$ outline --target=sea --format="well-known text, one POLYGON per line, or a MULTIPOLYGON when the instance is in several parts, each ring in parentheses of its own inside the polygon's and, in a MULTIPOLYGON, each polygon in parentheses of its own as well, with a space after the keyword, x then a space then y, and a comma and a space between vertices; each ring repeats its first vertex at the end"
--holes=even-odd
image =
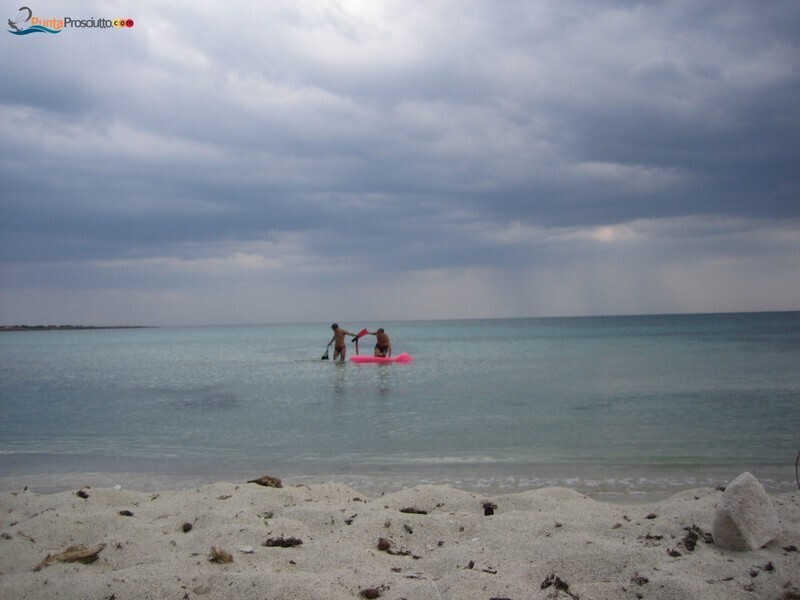
MULTIPOLYGON (((244 482, 265 475, 281 478, 285 486, 340 481, 369 496, 424 484, 446 485, 493 495, 561 485, 598 499, 623 502, 666 497, 684 489, 723 486, 745 470, 754 474, 770 493, 797 491, 800 450, 800 312, 340 323, 347 330, 386 328, 396 353, 408 352, 414 360, 406 364, 359 364, 321 359, 331 336, 330 323, 0 332, 0 491, 27 487, 45 493, 88 486, 120 486, 137 490, 186 489, 217 481, 244 482)), ((361 338, 359 352, 371 354, 374 336, 361 338)))

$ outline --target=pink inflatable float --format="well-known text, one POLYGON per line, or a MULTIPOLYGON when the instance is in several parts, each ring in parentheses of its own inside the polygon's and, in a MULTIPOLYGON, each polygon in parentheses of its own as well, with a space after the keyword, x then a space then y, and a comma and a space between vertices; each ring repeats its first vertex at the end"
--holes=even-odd
POLYGON ((394 357, 380 357, 365 355, 355 355, 350 358, 351 361, 357 363, 407 363, 412 361, 412 357, 406 353, 402 353, 394 357))

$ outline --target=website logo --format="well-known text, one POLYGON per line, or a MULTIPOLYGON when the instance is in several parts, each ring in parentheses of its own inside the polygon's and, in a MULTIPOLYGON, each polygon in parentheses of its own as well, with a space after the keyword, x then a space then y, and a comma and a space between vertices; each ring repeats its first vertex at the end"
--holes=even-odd
POLYGON ((18 9, 18 13, 15 18, 9 18, 8 20, 9 32, 13 33, 16 35, 23 35, 40 31, 45 31, 49 33, 58 33, 57 31, 53 31, 37 24, 35 25, 31 24, 30 22, 33 16, 32 10, 28 7, 23 6, 18 9))
POLYGON ((70 17, 42 18, 35 16, 29 7, 23 6, 18 9, 18 14, 13 18, 8 19, 9 32, 15 35, 25 35, 37 33, 59 34, 64 28, 75 29, 128 29, 134 27, 134 20, 129 18, 116 19, 96 18, 74 18, 70 17))

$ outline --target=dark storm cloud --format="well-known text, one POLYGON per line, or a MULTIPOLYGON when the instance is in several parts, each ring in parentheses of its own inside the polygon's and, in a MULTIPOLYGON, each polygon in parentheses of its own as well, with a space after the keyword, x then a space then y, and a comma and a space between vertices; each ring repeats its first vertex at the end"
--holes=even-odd
MULTIPOLYGON (((614 260, 613 275, 638 272, 644 263, 671 267, 661 286, 679 285, 675 269, 699 269, 717 256, 767 260, 799 250, 796 225, 800 212, 798 76, 800 9, 796 3, 590 2, 317 2, 240 5, 138 3, 116 9, 130 12, 137 25, 129 31, 65 31, 49 38, 5 36, 2 58, 5 85, 0 89, 1 254, 9 307, 38 290, 84 290, 147 289, 155 294, 214 288, 221 277, 251 287, 283 288, 282 302, 319 285, 333 286, 341 274, 379 279, 400 290, 414 277, 452 280, 475 291, 505 278, 555 281, 545 270, 554 265, 599 275, 614 260)), ((557 301, 488 309, 498 298, 481 292, 473 314, 553 312, 557 301)), ((103 14, 105 5, 85 3, 69 11, 103 14)), ((573 310, 609 310, 612 300, 596 307, 573 304, 573 310)), ((791 288, 779 304, 790 307, 798 298, 791 288)), ((729 279, 744 282, 750 272, 744 266, 729 279)), ((627 309, 648 310, 645 294, 627 309)), ((567 284, 554 298, 577 292, 567 284)), ((687 299, 674 310, 693 309, 687 299)))

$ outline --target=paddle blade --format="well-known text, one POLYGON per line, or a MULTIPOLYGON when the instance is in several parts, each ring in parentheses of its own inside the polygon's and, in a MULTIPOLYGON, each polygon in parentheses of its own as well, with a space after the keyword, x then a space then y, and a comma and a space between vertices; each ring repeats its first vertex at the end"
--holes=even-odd
POLYGON ((326 349, 325 353, 322 355, 321 360, 329 360, 329 351, 326 349))

